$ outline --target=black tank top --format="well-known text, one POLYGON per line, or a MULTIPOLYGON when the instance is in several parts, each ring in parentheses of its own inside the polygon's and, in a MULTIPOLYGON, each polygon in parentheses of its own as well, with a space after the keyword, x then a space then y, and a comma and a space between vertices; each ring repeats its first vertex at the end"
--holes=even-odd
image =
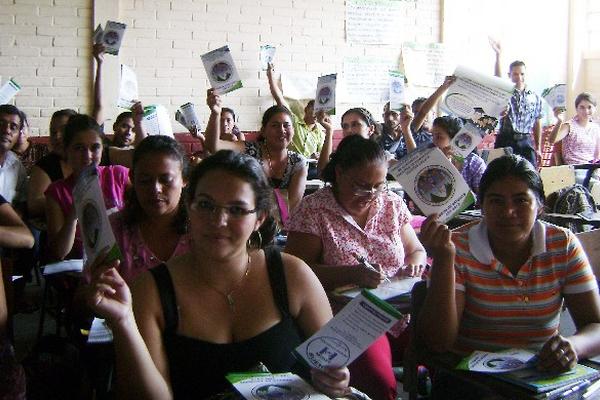
POLYGON ((299 330, 289 312, 286 282, 280 252, 270 247, 265 249, 266 260, 271 288, 275 302, 282 316, 281 321, 258 335, 244 341, 224 344, 213 343, 177 334, 178 318, 178 308, 171 276, 164 263, 150 270, 157 284, 165 320, 165 329, 163 337, 169 365, 171 384, 175 399, 202 399, 232 388, 225 378, 226 373, 248 371, 261 362, 272 372, 284 372, 293 371, 306 377, 308 371, 297 362, 292 354, 293 349, 301 343, 303 339, 299 330))

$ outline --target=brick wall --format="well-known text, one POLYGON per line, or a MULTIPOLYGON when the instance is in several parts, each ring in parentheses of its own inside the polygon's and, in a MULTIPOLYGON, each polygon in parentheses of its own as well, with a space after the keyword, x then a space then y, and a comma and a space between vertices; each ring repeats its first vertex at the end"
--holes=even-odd
MULTIPOLYGON (((230 46, 244 84, 243 88, 226 96, 225 103, 238 111, 240 128, 247 130, 257 129, 262 111, 272 104, 264 72, 259 71, 258 47, 261 43, 278 45, 276 59, 278 71, 311 71, 319 74, 342 73, 344 56, 399 53, 399 46, 367 46, 351 45, 345 42, 345 0, 112 0, 109 7, 118 3, 118 10, 107 10, 128 25, 119 61, 132 67, 138 75, 141 100, 146 103, 161 103, 173 112, 180 105, 190 100, 199 106, 204 120, 209 116, 205 105, 205 94, 208 83, 200 58, 201 54, 226 44, 230 46)), ((91 59, 89 46, 92 28, 99 23, 104 24, 95 14, 106 15, 97 11, 103 7, 103 0, 0 0, 0 74, 5 80, 12 75, 24 88, 14 101, 30 115, 34 133, 47 134, 48 116, 58 108, 72 107, 84 112, 90 111, 91 59)), ((404 22, 405 41, 433 42, 439 40, 439 0, 409 1, 404 22)), ((106 77, 115 76, 119 62, 108 62, 106 77)), ((104 81, 105 93, 115 93, 116 79, 104 81)), ((112 118, 120 111, 107 102, 107 117, 112 118)), ((381 113, 381 104, 363 104, 377 115, 381 113)), ((359 104, 344 104, 342 100, 337 106, 340 111, 359 104)), ((181 126, 174 122, 175 130, 182 130, 181 126)))

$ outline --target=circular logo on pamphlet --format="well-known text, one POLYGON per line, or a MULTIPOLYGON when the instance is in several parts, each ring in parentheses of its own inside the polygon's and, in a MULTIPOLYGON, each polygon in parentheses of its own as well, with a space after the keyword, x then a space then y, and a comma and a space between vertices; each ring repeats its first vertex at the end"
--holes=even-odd
POLYGON ((452 114, 462 118, 469 118, 473 114, 473 110, 476 106, 473 101, 467 96, 463 94, 459 93, 452 93, 447 96, 444 101, 446 107, 450 110, 452 114))
POLYGON ((228 63, 224 62, 219 62, 214 64, 211 70, 211 73, 214 79, 220 82, 224 82, 230 79, 233 73, 232 67, 228 63))
POLYGON ((91 200, 83 206, 81 226, 83 231, 83 236, 86 243, 89 248, 95 248, 98 240, 101 229, 102 222, 100 214, 95 205, 91 200))
POLYGON ((473 142, 471 136, 467 133, 463 133, 459 135, 458 136, 455 142, 457 147, 461 149, 461 150, 465 150, 471 146, 472 142, 473 142))
POLYGON ((118 42, 119 38, 119 34, 115 31, 107 31, 104 35, 104 41, 107 45, 112 46, 114 45, 118 42))
POLYGON ((264 385, 253 388, 252 391, 253 396, 259 399, 270 400, 276 399, 281 400, 302 400, 310 398, 302 389, 290 385, 278 384, 270 384, 268 385, 264 385))
POLYGON ((350 357, 350 351, 348 346, 342 341, 333 337, 319 337, 309 342, 306 351, 306 355, 312 365, 317 368, 332 367, 340 367, 346 365, 350 357))
POLYGON ((323 105, 328 103, 330 100, 332 92, 330 88, 327 86, 323 86, 320 90, 318 94, 318 98, 319 104, 323 105))
POLYGON ((399 82, 398 81, 394 81, 391 86, 393 93, 398 93, 396 94, 402 93, 403 89, 403 85, 399 82))
POLYGON ((484 363, 485 367, 491 370, 496 371, 514 370, 523 366, 527 363, 519 359, 514 357, 507 356, 505 357, 497 357, 489 360, 484 363))
POLYGON ((438 165, 432 165, 424 168, 416 175, 414 185, 415 192, 420 199, 428 205, 437 206, 444 204, 454 193, 455 189, 455 181, 452 173, 442 166, 438 165))

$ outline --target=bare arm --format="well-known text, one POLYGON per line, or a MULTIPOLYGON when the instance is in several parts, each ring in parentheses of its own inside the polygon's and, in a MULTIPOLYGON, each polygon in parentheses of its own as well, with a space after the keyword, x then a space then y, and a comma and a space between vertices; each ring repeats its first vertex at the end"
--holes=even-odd
POLYGON ((421 105, 421 107, 415 116, 413 125, 415 130, 418 131, 421 127, 426 118, 429 113, 436 105, 442 96, 446 91, 456 80, 456 76, 447 76, 445 79, 443 84, 435 90, 433 94, 421 105))
POLYGON ((417 322, 418 328, 425 340, 426 345, 433 351, 440 352, 448 351, 457 339, 459 325, 464 306, 464 293, 455 289, 455 274, 454 267, 455 249, 451 239, 451 233, 447 226, 439 224, 436 219, 436 214, 427 218, 421 229, 421 240, 433 259, 432 267, 430 273, 430 284, 428 288, 426 297, 417 322))
POLYGON ((51 182, 50 178, 42 169, 37 166, 33 166, 30 176, 28 186, 27 198, 28 212, 30 217, 44 216, 45 208, 45 197, 44 193, 50 184, 51 182))
POLYGON ((320 111, 317 115, 317 120, 321 126, 325 129, 325 135, 324 140, 319 157, 317 165, 317 170, 319 174, 322 172, 329 161, 331 154, 333 151, 333 128, 330 116, 323 111, 320 111))
POLYGON ((569 338, 576 350, 577 355, 579 359, 583 359, 600 354, 600 297, 597 290, 592 290, 587 292, 576 294, 565 294, 565 302, 577 328, 577 333, 569 338))
POLYGON ((64 215, 59 205, 53 198, 46 197, 46 208, 47 228, 50 253, 57 259, 62 260, 71 250, 74 242, 77 222, 76 216, 74 208, 67 216, 64 215))
POLYGON ((277 105, 286 107, 286 108, 290 109, 289 105, 284 98, 283 93, 276 80, 274 76, 274 65, 270 62, 267 69, 267 75, 270 91, 277 105))
POLYGON ((29 229, 22 220, 9 203, 0 205, 0 247, 17 248, 31 248, 34 244, 34 239, 29 229))
POLYGON ((234 142, 222 140, 220 138, 220 127, 221 105, 221 99, 219 95, 214 92, 214 89, 207 89, 207 104, 211 112, 206 128, 205 135, 205 142, 206 148, 209 152, 214 154, 217 151, 226 149, 241 152, 244 150, 245 142, 241 141, 234 142))
POLYGON ((535 141, 536 148, 537 152, 541 154, 541 152, 543 148, 542 140, 543 140, 542 130, 541 119, 536 119, 533 129, 533 134, 535 141))
POLYGON ((502 77, 501 68, 501 56, 502 50, 501 43, 493 38, 489 37, 489 42, 495 54, 495 60, 494 73, 496 77, 502 77))
MULTIPOLYGON (((402 134, 406 145, 407 152, 411 152, 417 148, 416 143, 412 134, 411 127, 412 122, 414 118, 411 108, 406 104, 404 109, 401 113, 400 125, 402 134)), ((422 126, 423 121, 421 121, 422 126)))
POLYGON ((303 198, 306 187, 306 180, 308 172, 308 166, 305 164, 302 168, 296 171, 292 176, 288 187, 289 207, 290 212, 295 209, 303 198))
POLYGON ((364 287, 377 287, 382 278, 380 274, 371 271, 361 266, 361 264, 353 265, 329 265, 321 264, 322 244, 320 238, 311 234, 292 231, 289 233, 285 252, 300 258, 310 266, 326 290, 332 290, 339 287, 351 284, 355 284, 364 287))
POLYGON ((416 233, 410 223, 407 223, 402 226, 400 234, 404 248, 405 256, 404 265, 425 266, 427 262, 427 256, 424 248, 418 238, 416 233))
POLYGON ((97 65, 95 77, 93 91, 94 89, 93 100, 93 107, 92 116, 100 126, 104 123, 103 109, 102 98, 102 70, 105 47, 102 43, 98 43, 93 45, 93 49, 92 53, 97 65))
POLYGON ((133 144, 133 148, 127 148, 123 149, 111 146, 108 150, 109 152, 110 163, 113 165, 121 165, 130 168, 132 167, 134 149, 138 146, 141 141, 148 136, 143 127, 142 121, 144 112, 142 103, 138 100, 131 108, 133 115, 135 138, 133 144))

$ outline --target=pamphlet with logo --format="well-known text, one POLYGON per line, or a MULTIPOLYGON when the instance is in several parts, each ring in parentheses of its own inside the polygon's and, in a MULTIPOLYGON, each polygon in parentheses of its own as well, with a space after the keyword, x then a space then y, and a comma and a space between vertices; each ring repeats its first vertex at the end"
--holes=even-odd
POLYGON ((566 110, 567 85, 563 84, 557 84, 552 87, 544 89, 542 93, 542 96, 544 99, 552 109, 558 108, 562 110, 566 110))
POLYGON ((404 106, 407 104, 407 93, 405 83, 405 78, 403 74, 399 71, 395 71, 389 70, 390 89, 389 87, 390 108, 391 110, 402 111, 404 106))
POLYGON ((331 75, 322 76, 318 78, 314 109, 315 113, 319 111, 323 111, 331 115, 335 115, 336 96, 335 95, 337 78, 337 74, 329 74, 331 75))
POLYGON ((200 120, 196 112, 194 103, 189 102, 180 106, 179 110, 177 110, 175 117, 176 121, 180 123, 184 126, 189 130, 195 128, 199 130, 201 126, 200 120))
POLYGON ((445 223, 475 202, 475 196, 459 172, 437 146, 419 148, 409 153, 390 167, 389 172, 402 186, 405 191, 425 215, 437 213, 439 220, 445 223))
MULTIPOLYGON (((374 289, 370 289, 370 292, 382 300, 388 300, 397 297, 407 295, 410 293, 415 283, 421 281, 421 277, 409 277, 405 278, 394 278, 387 282, 380 283, 378 287, 374 289)), ((354 298, 361 294, 362 289, 353 285, 350 288, 346 287, 339 288, 334 291, 335 294, 350 298, 354 298)))
POLYGON ((467 121, 450 142, 451 149, 454 155, 461 159, 465 158, 482 142, 485 133, 482 129, 471 121, 467 121))
POLYGON ((537 359, 536 354, 523 349, 509 349, 509 350, 498 352, 475 351, 469 356, 463 359, 456 368, 458 369, 472 371, 490 373, 502 373, 527 368, 534 366, 537 359))
POLYGON ((108 20, 103 31, 101 27, 97 27, 94 33, 94 41, 105 44, 105 52, 114 55, 118 55, 126 28, 126 24, 118 22, 108 20))
POLYGON ((394 326, 401 316, 399 312, 389 304, 375 296, 367 290, 363 290, 361 294, 348 303, 341 311, 322 328, 294 350, 295 355, 303 360, 311 367, 321 369, 328 367, 345 367, 359 356, 379 337, 394 326))
POLYGON ((292 399, 296 400, 307 399, 330 399, 329 397, 319 392, 299 376, 292 373, 232 373, 225 376, 226 378, 245 399, 250 400, 281 399, 292 399))
POLYGON ((509 100, 513 93, 514 87, 511 82, 494 76, 486 75, 463 66, 458 66, 453 74, 457 79, 448 89, 446 96, 441 103, 441 107, 445 112, 459 117, 476 121, 481 118, 481 112, 485 115, 497 118, 507 107, 509 100))
POLYGON ((93 264, 97 257, 101 255, 104 251, 108 251, 105 262, 109 263, 122 257, 114 236, 109 220, 98 176, 97 168, 93 165, 86 168, 79 176, 73 190, 73 198, 86 257, 86 265, 93 264))
POLYGON ((142 126, 145 132, 149 135, 163 135, 173 137, 173 131, 167 109, 161 105, 150 105, 144 107, 144 115, 142 121, 142 126))
POLYGON ((217 94, 224 94, 233 91, 242 87, 242 83, 232 57, 230 50, 227 45, 214 50, 201 56, 201 58, 211 86, 215 90, 217 94))
POLYGON ((135 72, 131 68, 126 65, 122 64, 121 67, 121 77, 119 89, 119 96, 117 102, 117 106, 121 108, 130 109, 133 105, 139 98, 138 89, 138 83, 137 78, 135 72))
POLYGON ((276 50, 276 47, 275 47, 271 45, 264 45, 260 47, 260 53, 261 69, 265 72, 268 68, 268 64, 272 62, 274 58, 276 50))
POLYGON ((0 104, 7 104, 21 89, 20 85, 18 85, 11 77, 5 84, 0 87, 0 104))

